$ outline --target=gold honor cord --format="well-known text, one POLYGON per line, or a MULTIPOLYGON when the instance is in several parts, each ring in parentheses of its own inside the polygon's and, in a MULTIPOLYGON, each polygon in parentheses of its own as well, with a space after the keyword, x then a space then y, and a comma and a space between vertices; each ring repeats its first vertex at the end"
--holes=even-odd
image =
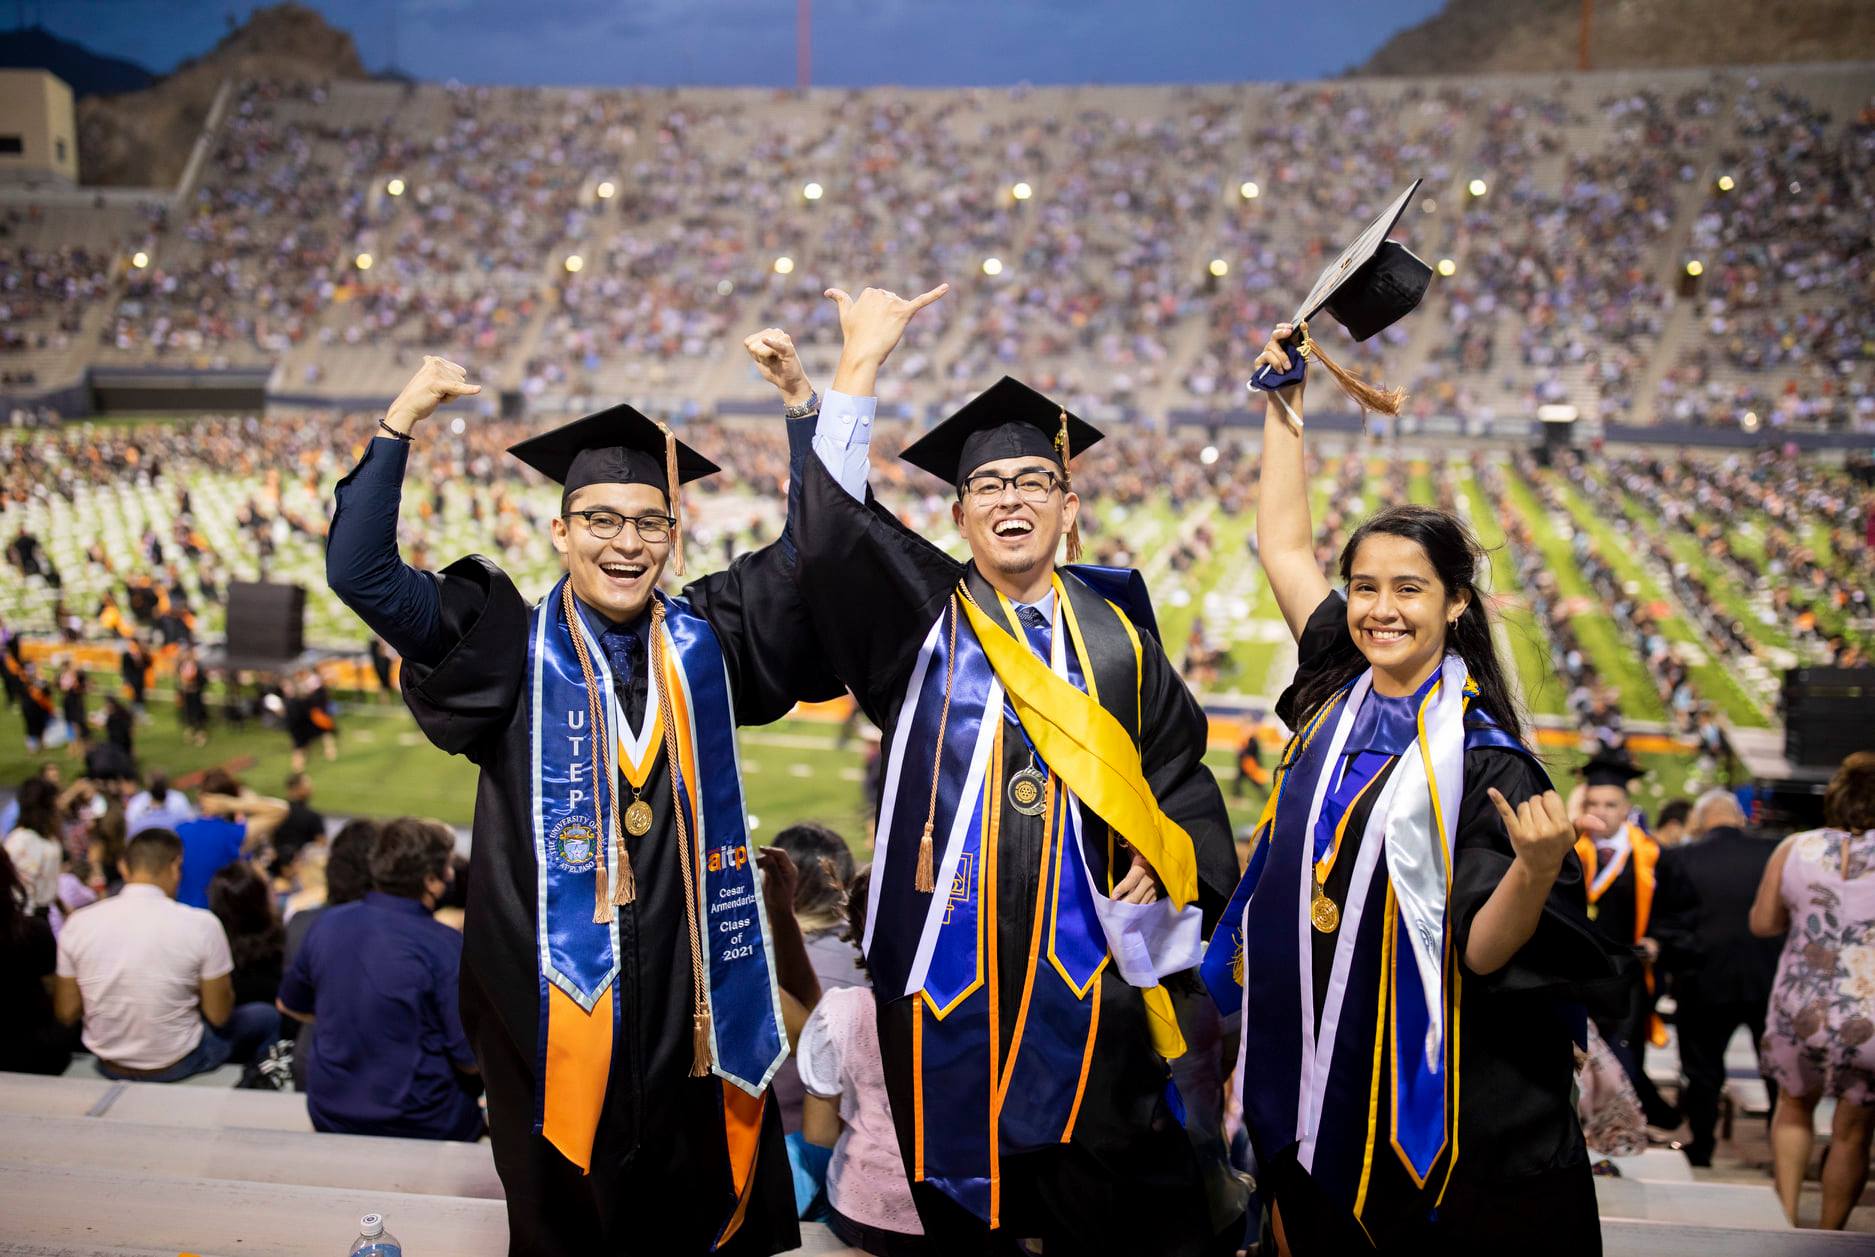
POLYGON ((927 813, 920 840, 914 877, 914 889, 921 893, 935 893, 934 863, 935 859, 933 834, 941 768, 950 707, 956 654, 957 614, 954 597, 947 601, 947 612, 950 616, 949 649, 947 656, 945 684, 931 780, 931 787, 927 813))
POLYGON ((682 803, 678 766, 678 747, 671 690, 672 684, 666 664, 664 603, 655 597, 651 629, 665 751, 672 794, 672 806, 678 834, 678 853, 683 877, 687 930, 689 937, 693 983, 693 1062, 689 1075, 702 1078, 710 1073, 713 1026, 705 987, 704 964, 696 887, 696 861, 682 803))

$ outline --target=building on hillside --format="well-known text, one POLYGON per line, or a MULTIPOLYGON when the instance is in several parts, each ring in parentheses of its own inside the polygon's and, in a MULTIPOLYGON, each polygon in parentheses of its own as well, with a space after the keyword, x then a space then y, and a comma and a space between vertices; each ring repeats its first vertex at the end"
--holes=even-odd
POLYGON ((32 184, 59 183, 75 186, 79 177, 77 153, 75 104, 72 89, 53 73, 35 69, 0 69, 0 181, 32 184))

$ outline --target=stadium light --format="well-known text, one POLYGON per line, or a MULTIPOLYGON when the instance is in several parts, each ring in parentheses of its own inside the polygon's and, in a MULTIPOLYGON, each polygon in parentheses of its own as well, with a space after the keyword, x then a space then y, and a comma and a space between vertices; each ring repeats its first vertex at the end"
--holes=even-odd
POLYGON ((595 190, 598 198, 604 200, 610 200, 616 193, 616 186, 611 180, 599 182, 595 190))
POLYGON ((1026 182, 1017 182, 1012 187, 1010 191, 1013 199, 1017 201, 1026 201, 1032 198, 1033 192, 1031 185, 1026 182))
POLYGON ((1741 425, 1747 432, 1756 431, 1760 424, 1760 420, 1755 411, 1748 411, 1741 417, 1741 425))
POLYGON ((583 259, 579 254, 568 255, 563 264, 565 270, 570 274, 576 274, 583 269, 583 259))
POLYGON ((1240 197, 1245 200, 1253 200, 1258 198, 1260 194, 1259 185, 1253 181, 1243 181, 1238 189, 1240 197))
POLYGON ((802 195, 805 200, 812 202, 820 200, 825 192, 820 183, 810 181, 802 188, 802 195))
POLYGON ((1565 425, 1574 423, 1578 417, 1577 407, 1566 403, 1541 404, 1537 409, 1537 417, 1541 423, 1565 425))
POLYGON ((465 432, 466 428, 466 424, 463 418, 459 416, 452 419, 450 425, 450 430, 452 434, 459 436, 465 432))
POLYGON ((1474 198, 1480 198, 1486 195, 1488 188, 1486 181, 1481 178, 1473 178, 1467 185, 1468 192, 1474 198))
POLYGON ((393 197, 402 196, 406 189, 406 183, 400 178, 391 178, 386 185, 386 192, 393 197))
POLYGON ((1003 270, 1003 263, 999 258, 991 256, 984 259, 980 267, 984 275, 992 277, 1000 275, 1003 270))
POLYGON ((725 278, 718 282, 716 286, 716 291, 719 296, 728 296, 734 293, 735 286, 732 280, 725 278))
POLYGON ((1703 262, 1698 259, 1694 259, 1688 261, 1685 265, 1685 271, 1688 276, 1696 278, 1703 274, 1703 262))
POLYGON ((372 256, 369 252, 361 252, 356 255, 354 262, 356 268, 361 271, 368 271, 372 267, 374 260, 372 256))
POLYGON ((1200 461, 1202 465, 1209 466, 1213 465, 1218 461, 1219 451, 1215 445, 1207 445, 1200 451, 1200 461))
POLYGON ((139 250, 132 255, 131 262, 132 267, 140 270, 148 267, 150 260, 149 256, 146 251, 139 250))
POLYGON ((791 274, 794 269, 794 261, 790 256, 782 255, 774 259, 773 269, 776 274, 783 275, 791 274))
POLYGON ((1217 278, 1221 278, 1227 276, 1230 268, 1228 261, 1222 258, 1215 258, 1210 261, 1208 268, 1210 275, 1217 278))
POLYGON ((1440 276, 1449 278, 1456 273, 1456 265, 1454 260, 1450 258, 1442 258, 1437 265, 1437 271, 1440 276))
POLYGON ((1729 174, 1723 174, 1718 177, 1716 184, 1718 191, 1725 193, 1731 192, 1736 186, 1734 178, 1729 174))
POLYGON ((1437 203, 1434 198, 1428 197, 1420 202, 1420 207, 1422 214, 1429 215, 1437 212, 1437 203))

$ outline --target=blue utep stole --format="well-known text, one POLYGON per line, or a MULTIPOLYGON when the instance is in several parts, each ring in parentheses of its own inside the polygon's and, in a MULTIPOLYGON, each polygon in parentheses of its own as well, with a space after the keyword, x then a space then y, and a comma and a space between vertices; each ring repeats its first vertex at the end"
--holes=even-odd
MULTIPOLYGON (((913 1181, 930 1182, 991 1226, 999 1225, 1001 1156, 1065 1142, 1072 1136, 1098 1029, 1097 1010, 1110 948, 1094 904, 1089 842, 1101 843, 1104 867, 1112 868, 1111 838, 1103 824, 1084 825, 1076 798, 1050 772, 1044 791, 1042 857, 1035 912, 1035 938, 1021 990, 1002 990, 997 954, 998 836, 1009 801, 1004 771, 1004 741, 1023 738, 1021 727, 1004 718, 1003 688, 954 597, 923 643, 889 747, 865 940, 869 967, 882 1000, 912 995, 913 1088, 913 1181), (916 891, 914 873, 923 824, 930 813, 937 847, 935 894, 916 891), (1015 1024, 1006 1058, 1001 1051, 1002 1027, 1015 1024), (932 808, 933 765, 938 767, 935 812, 932 808)), ((1117 717, 1137 747, 1141 667, 1137 631, 1113 604, 1064 569, 1051 632, 1051 667, 1117 717)), ((1022 640, 1029 640, 1005 601, 972 569, 965 579, 976 605, 1022 640)))
MULTIPOLYGON (((1293 1012, 1264 1009, 1248 995, 1247 967, 1274 981, 1256 983, 1271 999, 1293 1000, 1291 976, 1310 962, 1300 951, 1295 916, 1308 908, 1293 892, 1305 861, 1315 857, 1319 835, 1304 834, 1311 793, 1321 773, 1336 770, 1326 762, 1333 722, 1353 685, 1332 698, 1290 741, 1277 770, 1246 868, 1207 949, 1200 976, 1223 1012, 1244 1011, 1243 1049, 1239 1066, 1247 1118, 1268 1152, 1294 1143, 1300 1101, 1301 1031, 1293 1012), (1273 899, 1256 893, 1267 878, 1273 899)), ((1395 933, 1383 927, 1370 938, 1365 929, 1349 975, 1349 1013, 1392 1014, 1391 1026, 1374 1030, 1352 1025, 1342 1030, 1395 1062, 1393 1070, 1354 1079, 1348 1069, 1332 1073, 1323 1103, 1338 1119, 1323 1118, 1311 1173, 1328 1194, 1360 1217, 1376 1149, 1389 1146, 1416 1184, 1443 1188, 1458 1153, 1450 1137, 1459 1112, 1458 985, 1447 956, 1443 1058, 1434 1069, 1414 1047, 1427 1030, 1426 1010, 1419 999, 1399 997, 1419 984, 1408 948, 1384 945, 1395 933), (1384 1107, 1387 1119, 1377 1137, 1366 1119, 1384 1107), (1388 1095, 1383 1107, 1377 1087, 1388 1095)), ((1326 799, 1321 820, 1328 825, 1354 808, 1359 794, 1389 766, 1370 749, 1355 748, 1347 776, 1326 799)), ((1475 707, 1466 708, 1464 748, 1500 747, 1528 756, 1530 751, 1475 707)), ((1350 903, 1340 929, 1357 929, 1350 903)))
MULTIPOLYGON (((531 798, 537 870, 537 923, 541 985, 541 1045, 538 1060, 537 1127, 564 1116, 570 1136, 554 1142, 583 1168, 598 1117, 618 1011, 611 989, 620 967, 618 925, 595 923, 594 905, 602 842, 623 832, 616 792, 595 781, 587 688, 572 634, 581 633, 603 700, 604 730, 621 772, 637 757, 647 769, 659 750, 651 736, 663 732, 663 750, 675 750, 675 803, 688 831, 711 1022, 710 1069, 725 1085, 725 1122, 738 1194, 745 1199, 754 1154, 746 1107, 731 1090, 754 1099, 755 1129, 759 1130, 761 1096, 787 1052, 765 912, 747 834, 729 680, 719 642, 709 624, 680 600, 656 594, 663 607, 661 640, 650 643, 645 743, 634 754, 602 648, 578 615, 568 625, 561 580, 534 612, 527 669, 533 764, 531 798), (580 1084, 579 1071, 595 1069, 599 1082, 580 1084), (738 1145, 746 1140, 749 1165, 738 1165, 738 1145)), ((681 886, 642 886, 639 893, 684 894, 681 886)))

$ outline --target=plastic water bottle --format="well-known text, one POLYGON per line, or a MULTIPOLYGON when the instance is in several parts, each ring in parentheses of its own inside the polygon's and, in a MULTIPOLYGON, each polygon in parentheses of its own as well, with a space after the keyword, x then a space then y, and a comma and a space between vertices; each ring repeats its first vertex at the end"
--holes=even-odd
POLYGON ((349 1250, 349 1257, 402 1257, 402 1249, 398 1240, 385 1230, 382 1215, 374 1213, 363 1216, 360 1221, 360 1234, 349 1250))

